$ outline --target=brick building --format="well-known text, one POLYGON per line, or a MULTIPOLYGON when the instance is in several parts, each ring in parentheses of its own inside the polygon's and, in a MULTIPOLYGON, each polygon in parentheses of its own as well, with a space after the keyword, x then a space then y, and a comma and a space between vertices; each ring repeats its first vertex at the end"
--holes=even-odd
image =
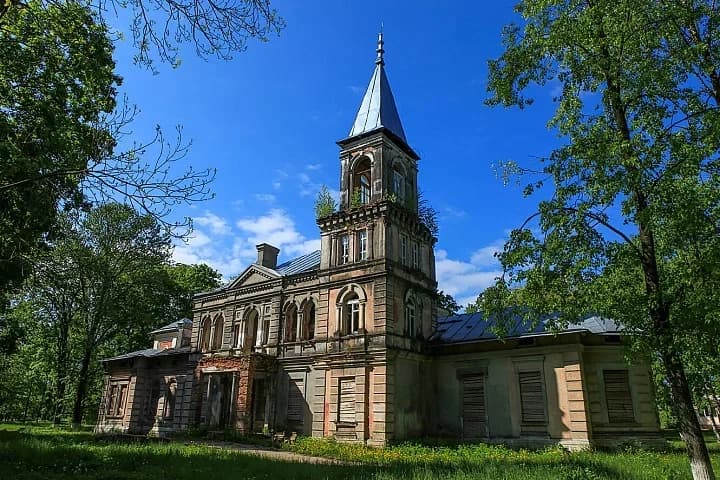
POLYGON ((250 432, 289 432, 378 445, 404 438, 436 437, 532 444, 559 443, 575 448, 632 439, 659 441, 659 425, 647 365, 626 365, 618 330, 612 322, 591 316, 555 336, 541 325, 530 331, 520 323, 503 342, 492 335, 489 322, 477 314, 437 317, 434 236, 418 215, 418 156, 408 144, 384 69, 383 45, 380 37, 374 71, 348 137, 339 141, 341 170, 339 211, 318 219, 322 249, 278 265, 278 249, 268 244, 257 245, 258 260, 227 286, 195 296, 192 321, 185 319, 155 331, 153 348, 104 360, 107 378, 97 430, 164 434, 193 427, 250 432))

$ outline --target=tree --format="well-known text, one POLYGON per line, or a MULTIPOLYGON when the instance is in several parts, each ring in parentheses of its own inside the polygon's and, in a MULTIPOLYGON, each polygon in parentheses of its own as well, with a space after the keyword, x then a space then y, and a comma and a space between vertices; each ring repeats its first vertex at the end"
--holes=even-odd
MULTIPOLYGON (((130 23, 129 27, 136 52, 135 62, 152 68, 154 51, 160 61, 179 65, 179 45, 191 43, 200 57, 215 56, 222 59, 231 59, 232 53, 244 51, 247 47, 247 41, 252 38, 267 42, 270 34, 278 34, 285 27, 285 22, 270 5, 270 0, 190 0, 183 2, 172 0, 93 0, 86 2, 67 0, 64 4, 75 4, 80 7, 88 7, 99 15, 100 24, 115 25, 122 9, 129 10, 130 23)), ((21 0, 5 0, 0 7, 0 25, 12 12, 27 7, 21 0)), ((43 0, 45 6, 63 6, 61 2, 43 0)))
POLYGON ((671 393, 681 435, 685 441, 694 479, 712 479, 714 474, 696 416, 682 352, 688 338, 716 330, 720 264, 720 202, 718 150, 720 139, 720 44, 718 6, 708 1, 636 1, 524 0, 516 8, 523 18, 523 26, 509 25, 503 30, 504 53, 489 63, 489 104, 527 108, 533 101, 527 95, 531 86, 557 82, 562 88, 550 126, 559 132, 563 143, 534 169, 508 164, 515 172, 532 175, 526 194, 550 184, 553 194, 524 225, 513 231, 500 256, 505 274, 480 296, 481 310, 502 319, 509 308, 531 321, 555 312, 559 327, 592 310, 621 322, 637 343, 658 358, 671 393))
POLYGON ((318 194, 314 206, 315 214, 317 219, 323 218, 334 213, 337 209, 337 203, 330 192, 327 186, 323 184, 318 194))
POLYGON ((216 270, 205 264, 195 264, 191 265, 181 264, 174 264, 166 267, 167 273, 172 284, 173 297, 172 302, 173 314, 175 319, 184 318, 192 318, 192 301, 195 294, 211 290, 222 286, 222 275, 216 270))
POLYGON ((177 176, 172 170, 174 163, 185 156, 187 148, 179 134, 174 142, 167 141, 159 128, 148 142, 129 142, 129 127, 137 110, 123 102, 117 106, 116 89, 121 80, 113 73, 112 46, 106 27, 81 3, 72 2, 44 4, 34 1, 18 9, 11 9, 0 21, 0 109, 0 296, 9 287, 18 285, 31 269, 35 250, 46 247, 55 234, 54 225, 58 211, 75 208, 89 208, 90 203, 102 203, 120 198, 176 230, 177 235, 183 235, 191 225, 188 218, 175 222, 166 219, 175 204, 201 201, 210 198, 209 184, 214 176, 214 169, 196 171, 191 169, 177 176), (117 144, 133 144, 126 150, 120 150, 117 144))
POLYGON ((115 108, 115 91, 120 79, 113 74, 112 47, 105 29, 97 25, 88 11, 78 4, 42 6, 34 0, 21 9, 13 9, 4 17, 0 31, 0 179, 0 295, 7 284, 17 284, 29 271, 29 253, 43 246, 52 235, 56 212, 62 199, 79 205, 83 198, 78 188, 79 175, 89 158, 107 155, 112 148, 109 130, 97 126, 100 119, 115 108), (47 181, 22 182, 28 178, 43 176, 47 181), (66 171, 65 175, 48 175, 55 169, 66 171))
POLYGON ((436 292, 436 300, 438 308, 445 311, 449 315, 456 315, 461 307, 451 295, 447 294, 441 290, 436 292))

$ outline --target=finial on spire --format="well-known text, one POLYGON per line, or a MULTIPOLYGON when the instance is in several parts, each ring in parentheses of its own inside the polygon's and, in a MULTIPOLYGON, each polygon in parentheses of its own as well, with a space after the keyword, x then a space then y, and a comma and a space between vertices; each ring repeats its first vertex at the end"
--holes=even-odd
POLYGON ((383 38, 383 26, 381 22, 381 27, 380 31, 378 35, 377 51, 377 57, 375 63, 377 64, 384 65, 384 59, 383 55, 385 51, 384 51, 383 47, 384 43, 383 38))

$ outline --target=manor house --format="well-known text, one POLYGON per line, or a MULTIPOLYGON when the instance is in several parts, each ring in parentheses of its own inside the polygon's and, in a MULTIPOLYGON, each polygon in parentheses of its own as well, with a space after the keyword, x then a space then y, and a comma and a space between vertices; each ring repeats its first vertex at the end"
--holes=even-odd
POLYGON ((154 331, 153 347, 104 360, 106 380, 96 431, 165 435, 191 428, 309 435, 380 446, 401 439, 431 437, 537 445, 558 443, 574 449, 629 440, 661 441, 649 369, 645 363, 626 364, 620 332, 612 321, 591 316, 554 335, 541 325, 531 329, 520 323, 502 341, 492 334, 492 322, 478 314, 442 316, 437 307, 433 234, 418 215, 418 155, 408 143, 385 72, 383 42, 380 35, 373 75, 348 135, 338 142, 341 169, 339 209, 318 219, 321 250, 278 264, 279 250, 270 244, 257 244, 257 260, 227 286, 195 296, 192 319, 183 319, 154 331))

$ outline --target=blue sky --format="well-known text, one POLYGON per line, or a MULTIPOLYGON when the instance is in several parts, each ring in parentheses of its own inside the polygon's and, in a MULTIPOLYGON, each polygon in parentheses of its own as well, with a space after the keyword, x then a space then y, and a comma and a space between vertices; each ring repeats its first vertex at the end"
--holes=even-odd
POLYGON ((552 113, 552 85, 538 90, 534 107, 524 110, 485 107, 488 60, 502 53, 500 33, 503 25, 517 19, 511 1, 465 2, 448 9, 445 2, 320 1, 304 2, 278 1, 273 3, 287 23, 286 29, 267 43, 251 41, 248 50, 229 61, 198 59, 191 48, 183 52, 181 66, 175 69, 160 64, 158 75, 133 65, 130 41, 120 42, 116 54, 119 74, 125 78, 122 90, 142 110, 133 128, 138 140, 149 138, 156 123, 169 132, 180 123, 185 137, 193 142, 185 163, 197 168, 217 167, 213 201, 177 208, 173 214, 194 217, 194 236, 175 247, 175 260, 186 263, 204 262, 221 271, 226 278, 237 274, 255 259, 255 244, 264 241, 280 247, 283 260, 319 247, 319 232, 314 220, 313 203, 321 184, 338 189, 339 169, 337 141, 347 135, 374 67, 375 43, 381 21, 384 25, 386 70, 409 143, 420 154, 419 187, 440 214, 440 235, 436 250, 439 288, 453 295, 463 305, 473 300, 498 274, 498 265, 493 256, 509 232, 534 211, 538 198, 523 199, 518 185, 504 186, 494 173, 493 163, 510 159, 527 164, 548 153, 558 140, 545 126, 552 113))

